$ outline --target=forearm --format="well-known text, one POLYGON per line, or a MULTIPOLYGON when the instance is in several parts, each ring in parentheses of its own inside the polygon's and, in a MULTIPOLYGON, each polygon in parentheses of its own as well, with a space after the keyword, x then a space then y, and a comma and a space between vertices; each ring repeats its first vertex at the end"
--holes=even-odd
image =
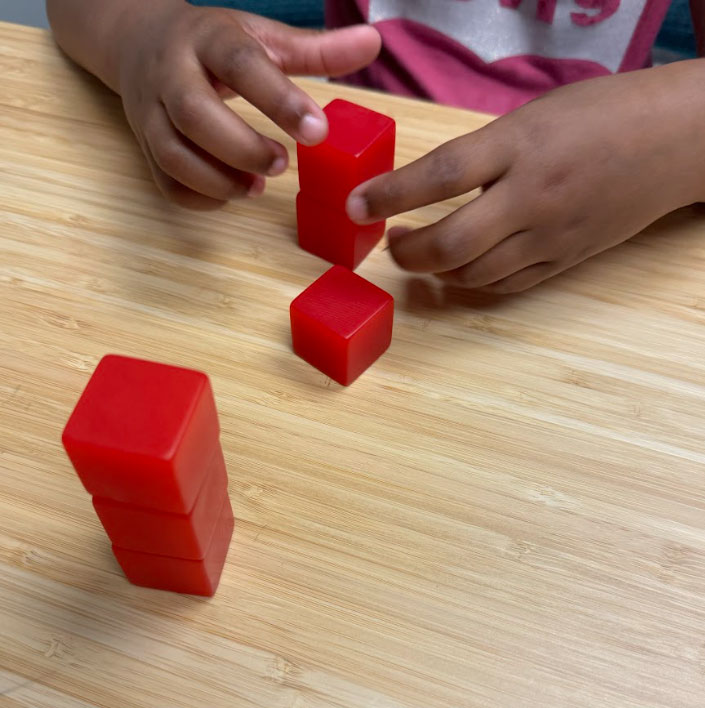
POLYGON ((57 42, 72 59, 99 78, 113 90, 119 91, 119 56, 126 34, 131 26, 145 18, 148 13, 153 13, 156 7, 183 3, 186 0, 46 0, 47 12, 52 29, 57 42))
POLYGON ((658 95, 652 94, 653 109, 661 115, 664 125, 669 127, 678 138, 669 155, 664 154, 662 159, 671 161, 678 171, 679 179, 671 186, 681 190, 681 194, 688 197, 686 203, 705 201, 705 93, 702 88, 705 77, 705 57, 692 60, 675 62, 659 68, 646 70, 646 72, 657 72, 662 76, 658 95))

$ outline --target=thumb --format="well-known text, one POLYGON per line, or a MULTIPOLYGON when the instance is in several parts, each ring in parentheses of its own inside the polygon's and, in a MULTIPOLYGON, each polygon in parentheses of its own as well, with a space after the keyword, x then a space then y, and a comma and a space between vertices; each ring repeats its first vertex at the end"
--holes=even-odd
POLYGON ((351 73, 368 65, 378 56, 381 48, 381 38, 377 30, 369 25, 358 25, 330 31, 319 31, 296 28, 260 17, 253 17, 252 21, 248 22, 247 31, 260 42, 272 61, 286 74, 327 76, 336 77, 351 73))

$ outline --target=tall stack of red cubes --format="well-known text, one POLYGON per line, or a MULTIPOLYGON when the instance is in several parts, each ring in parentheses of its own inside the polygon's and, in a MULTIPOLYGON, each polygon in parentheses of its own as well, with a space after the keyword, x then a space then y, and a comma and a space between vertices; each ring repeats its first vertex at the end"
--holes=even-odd
POLYGON ((290 310, 293 348, 298 355, 340 384, 349 385, 387 349, 391 341, 393 321, 393 297, 353 272, 379 241, 385 230, 385 221, 363 226, 355 224, 346 216, 345 203, 352 189, 363 182, 394 168, 395 124, 393 119, 348 101, 336 99, 324 108, 329 124, 329 134, 325 141, 314 147, 298 145, 298 156, 300 191, 297 197, 297 219, 299 243, 303 249, 336 264, 293 301, 290 310))
POLYGON ((199 371, 109 354, 100 361, 65 427, 62 440, 66 450, 86 490, 93 496, 93 505, 113 545, 113 552, 129 580, 137 585, 199 595, 213 596, 219 581, 233 530, 233 515, 227 492, 227 474, 219 437, 219 422, 209 378, 199 371))

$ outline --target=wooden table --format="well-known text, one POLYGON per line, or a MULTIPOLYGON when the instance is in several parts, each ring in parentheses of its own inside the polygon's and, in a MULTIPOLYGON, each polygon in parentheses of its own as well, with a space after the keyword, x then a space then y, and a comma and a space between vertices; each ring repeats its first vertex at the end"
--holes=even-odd
MULTIPOLYGON (((393 294, 397 303, 395 335, 390 351, 349 389, 338 387, 291 353, 289 340, 288 303, 327 267, 296 247, 294 223, 295 167, 271 183, 265 197, 208 214, 183 212, 159 198, 123 119, 119 101, 64 59, 41 31, 0 24, 0 704, 4 708, 346 708, 703 707, 705 694, 705 221, 696 208, 677 213, 634 240, 524 295, 494 301, 442 290, 435 282, 402 274, 380 246, 359 272, 393 294), (204 369, 213 378, 237 526, 220 589, 212 600, 136 588, 123 579, 89 501, 60 446, 61 429, 98 359, 111 351, 204 369)), ((313 82, 301 82, 322 103, 339 94, 389 113, 398 120, 400 164, 484 122, 480 115, 313 82)), ((453 204, 439 204, 399 220, 413 225, 449 212, 453 204)), ((255 125, 277 135, 252 109, 239 107, 255 125)))

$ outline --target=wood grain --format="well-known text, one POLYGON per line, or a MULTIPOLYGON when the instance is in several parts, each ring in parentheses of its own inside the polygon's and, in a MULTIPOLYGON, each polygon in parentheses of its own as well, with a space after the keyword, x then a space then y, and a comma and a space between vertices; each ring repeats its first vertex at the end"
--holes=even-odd
MULTIPOLYGON (((625 245, 519 297, 486 301, 401 273, 379 247, 358 272, 396 296, 397 317, 391 350, 348 390, 334 384, 291 354, 288 327, 288 304, 326 265, 298 249, 294 240, 295 164, 258 200, 206 214, 191 214, 166 205, 154 189, 114 97, 66 61, 41 31, 0 24, 0 688, 2 708, 493 708, 544 707, 701 708, 705 703, 705 314, 705 221, 699 207, 678 212, 625 245), (86 496, 60 447, 60 431, 98 359, 111 351, 204 369, 212 377, 220 414, 237 527, 219 593, 207 600, 134 588, 123 579, 86 496)), ((399 122, 399 165, 485 122, 483 116, 311 81, 302 83, 321 103, 341 95, 390 114, 399 122)), ((396 221, 414 225, 449 213, 454 203, 435 205, 396 221)), ((271 136, 279 133, 253 110, 236 102, 237 110, 271 136)))

